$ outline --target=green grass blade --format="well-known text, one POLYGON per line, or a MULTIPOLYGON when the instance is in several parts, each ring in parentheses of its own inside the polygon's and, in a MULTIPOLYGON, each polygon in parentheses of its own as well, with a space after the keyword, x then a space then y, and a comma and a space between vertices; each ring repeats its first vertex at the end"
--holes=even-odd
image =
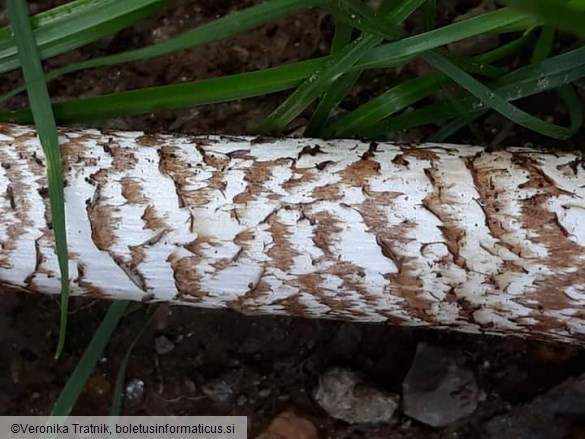
MULTIPOLYGON (((129 26, 151 14, 157 11, 165 4, 167 0, 102 0, 98 2, 94 0, 88 2, 88 6, 72 10, 71 14, 65 14, 58 19, 38 28, 34 33, 40 58, 44 59, 54 56, 95 41, 129 26)), ((15 69, 20 66, 17 49, 11 40, 0 42, 0 73, 15 69)))
POLYGON ((337 2, 329 3, 325 2, 320 6, 323 10, 335 17, 338 21, 358 30, 365 34, 369 34, 392 40, 396 39, 403 35, 403 31, 399 28, 395 26, 386 27, 386 22, 379 15, 392 13, 399 14, 406 12, 402 10, 397 10, 393 11, 389 6, 393 2, 383 2, 386 4, 380 6, 379 11, 374 11, 359 0, 340 0, 337 2))
POLYGON ((532 63, 536 63, 542 61, 550 56, 552 52, 554 43, 555 35, 555 29, 550 26, 543 26, 540 33, 535 45, 534 48, 531 60, 532 63))
MULTIPOLYGON (((77 99, 53 104, 53 108, 57 121, 64 124, 85 121, 91 121, 162 110, 190 107, 207 104, 218 103, 262 95, 292 88, 310 75, 321 64, 321 60, 310 60, 302 62, 251 72, 197 81, 142 89, 100 96, 77 99)), ((33 120, 29 109, 0 113, 0 121, 9 122, 29 123, 33 120)))
POLYGON ((43 72, 32 30, 30 26, 25 0, 9 0, 7 5, 14 33, 14 37, 20 58, 33 117, 41 144, 47 161, 47 174, 51 213, 61 280, 61 307, 59 339, 56 353, 57 357, 61 354, 65 340, 67 321, 69 289, 69 277, 66 227, 64 204, 63 179, 61 167, 60 150, 57 130, 49 96, 44 79, 43 72))
MULTIPOLYGON (((559 93, 567 109, 570 119, 570 127, 573 132, 577 132, 580 128, 583 122, 583 109, 579 97, 570 85, 563 85, 558 88, 559 93)), ((427 140, 430 142, 445 142, 451 136, 480 117, 484 116, 489 110, 484 110, 476 113, 465 114, 451 121, 434 134, 427 140)))
MULTIPOLYGON (((382 120, 393 114, 398 112, 437 91, 451 81, 447 76, 440 74, 434 73, 425 76, 404 81, 382 94, 372 99, 347 115, 327 127, 324 134, 328 137, 339 137, 360 135, 364 131, 376 125, 382 120)), ((494 74, 501 76, 503 72, 499 69, 491 70, 492 66, 488 64, 517 51, 532 39, 528 34, 490 52, 468 59, 464 63, 462 57, 456 58, 459 65, 464 67, 466 71, 494 74)))
POLYGON ((372 99, 347 115, 331 124, 325 131, 325 137, 342 137, 358 135, 364 130, 376 125, 376 123, 420 100, 441 88, 441 86, 448 82, 448 79, 441 75, 435 74, 431 74, 423 77, 419 77, 404 81, 382 94, 372 99))
MULTIPOLYGON (((276 67, 264 70, 204 80, 124 92, 57 103, 52 106, 58 123, 73 123, 138 114, 149 112, 223 102, 257 96, 292 88, 308 77, 328 59, 318 58, 310 60, 276 67)), ((513 100, 569 83, 581 77, 582 61, 585 51, 580 48, 563 54, 558 55, 543 62, 522 68, 505 76, 505 82, 498 81, 493 88, 506 87, 507 98, 513 100), (546 80, 540 80, 546 74, 546 80)), ((445 105, 437 111, 423 109, 416 110, 414 115, 399 116, 399 120, 392 118, 392 123, 398 123, 406 128, 418 121, 414 126, 444 121, 459 115, 458 111, 453 112, 452 106, 445 105), (425 114, 417 113, 421 110, 425 110, 425 114)), ((0 112, 0 121, 11 121, 29 123, 33 120, 29 110, 8 112, 0 112)), ((384 123, 377 127, 384 132, 393 130, 384 123)), ((388 65, 395 65, 400 61, 397 57, 386 61, 388 65)), ((360 70, 363 66, 359 61, 351 70, 360 70)), ((472 97, 466 104, 471 112, 472 97)))
POLYGON ((479 112, 467 114, 464 114, 453 120, 444 126, 437 132, 427 139, 428 142, 435 142, 440 143, 444 142, 451 136, 466 126, 468 126, 477 119, 488 113, 488 110, 484 110, 479 112))
MULTIPOLYGON (((326 123, 330 116, 331 112, 341 101, 357 80, 359 76, 359 72, 355 72, 345 75, 338 79, 324 94, 312 115, 304 134, 309 137, 315 137, 326 123)), ((347 24, 337 19, 335 31, 331 47, 331 54, 339 53, 341 49, 350 43, 353 29, 347 24)))
MULTIPOLYGON (((83 12, 85 9, 95 7, 95 0, 75 0, 70 2, 50 9, 30 17, 30 21, 32 29, 37 32, 40 27, 58 25, 63 20, 74 16, 83 12)), ((0 42, 4 42, 12 39, 12 30, 10 26, 5 26, 0 29, 0 42)))
POLYGON ((112 303, 90 342, 54 405, 50 416, 68 416, 73 408, 79 396, 83 390, 86 382, 94 370, 98 360, 101 358, 103 352, 120 320, 124 316, 129 303, 128 301, 117 301, 112 303))
MULTIPOLYGON (((363 35, 337 53, 331 56, 325 64, 300 86, 296 89, 290 97, 265 119, 258 128, 259 133, 275 133, 283 129, 321 94, 321 90, 326 89, 339 77, 348 71, 362 57, 364 52, 374 47, 382 41, 382 37, 371 35, 363 35)), ((423 0, 405 0, 400 4, 409 6, 392 10, 391 15, 387 22, 397 26, 419 7, 423 0)))
MULTIPOLYGON (((119 367, 113 391, 112 402, 110 410, 110 416, 114 417, 119 416, 121 412, 124 393, 124 386, 128 365, 134 348, 144 332, 149 325, 151 323, 156 311, 152 312, 149 312, 140 324, 135 337, 128 347, 126 352, 119 367)), ((155 310, 158 308, 156 305, 155 310)))
MULTIPOLYGON (((292 88, 310 75, 324 60, 316 59, 259 71, 204 80, 145 89, 55 103, 53 109, 58 123, 70 123, 97 120, 156 111, 216 103, 256 96, 292 88)), ((585 48, 579 48, 535 64, 524 67, 508 74, 493 84, 493 88, 510 100, 514 100, 552 89, 572 82, 585 76, 585 67, 582 61, 585 54, 585 48)), ((394 123, 400 129, 448 120, 459 115, 459 110, 449 103, 439 103, 394 118, 390 118, 368 133, 363 133, 364 136, 378 135, 393 130, 394 123)), ((0 122, 9 122, 32 123, 32 116, 30 109, 10 112, 0 112, 0 122)), ((478 111, 479 102, 473 97, 461 98, 460 106, 464 106, 468 111, 478 111)))
POLYGON ((570 118, 570 129, 573 133, 577 133, 582 127, 584 118, 582 102, 575 90, 571 85, 567 84, 556 88, 565 106, 567 112, 570 118))
POLYGON ((321 90, 325 89, 331 85, 335 80, 346 72, 363 56, 363 52, 373 47, 381 41, 381 38, 369 35, 365 35, 358 38, 339 52, 340 53, 331 56, 329 60, 300 86, 295 90, 291 96, 264 120, 257 130, 259 132, 269 134, 278 132, 283 129, 321 94, 321 90))
MULTIPOLYGON (((243 10, 237 11, 189 31, 183 33, 178 36, 153 45, 112 55, 100 57, 68 65, 50 72, 45 76, 50 79, 80 70, 135 61, 148 59, 184 49, 192 48, 216 41, 241 33, 265 23, 272 21, 297 12, 302 9, 317 5, 323 0, 272 0, 243 10)), ((1 97, 1 102, 23 91, 25 89, 20 87, 1 97)))
MULTIPOLYGON (((585 77, 585 66, 583 62, 585 55, 585 46, 571 51, 555 56, 539 63, 527 66, 510 73, 494 83, 492 89, 507 100, 514 100, 529 96, 559 87, 585 77)), ((471 112, 477 112, 485 108, 485 104, 473 96, 460 98, 455 102, 443 102, 435 104, 404 114, 386 119, 385 121, 369 131, 362 133, 363 136, 376 137, 392 131, 401 130, 428 124, 443 122, 461 115, 462 111, 471 112)))
POLYGON ((342 101, 346 97, 360 77, 361 72, 351 72, 344 75, 333 84, 325 94, 319 103, 310 120, 305 132, 305 136, 310 137, 321 137, 325 134, 321 131, 328 121, 332 112, 342 101))
POLYGON ((421 6, 422 20, 422 26, 425 31, 429 31, 435 27, 436 9, 436 0, 428 0, 421 6))
POLYGON ((534 25, 535 21, 521 13, 505 8, 504 8, 448 25, 437 29, 383 45, 370 51, 358 64, 360 68, 388 67, 390 62, 410 60, 423 52, 470 37, 482 34, 499 33, 503 30, 510 32, 516 30, 524 30, 534 25))
MULTIPOLYGON (((462 115, 448 123, 435 133, 427 140, 430 142, 444 142, 450 137, 463 128, 470 125, 473 121, 485 115, 489 110, 485 110, 474 113, 462 115)), ((550 26, 543 26, 537 39, 532 54, 531 63, 537 63, 543 61, 550 56, 553 47, 555 30, 550 26)), ((570 96, 571 91, 575 92, 568 86, 563 86, 571 89, 567 92, 569 96, 566 101, 570 107, 569 112, 571 119, 571 128, 577 130, 576 118, 578 116, 581 109, 580 105, 574 106, 573 96, 570 96)))
POLYGON ((570 32, 582 38, 585 38, 585 2, 581 1, 575 1, 567 2, 556 0, 511 0, 508 2, 510 7, 520 12, 531 16, 535 19, 565 31, 570 32))
POLYGON ((537 118, 527 113, 510 103, 503 97, 461 69, 444 57, 436 53, 430 52, 424 55, 423 59, 437 69, 455 81, 462 87, 478 98, 485 104, 512 121, 519 125, 553 138, 564 140, 568 139, 574 135, 574 131, 569 128, 562 127, 537 118))

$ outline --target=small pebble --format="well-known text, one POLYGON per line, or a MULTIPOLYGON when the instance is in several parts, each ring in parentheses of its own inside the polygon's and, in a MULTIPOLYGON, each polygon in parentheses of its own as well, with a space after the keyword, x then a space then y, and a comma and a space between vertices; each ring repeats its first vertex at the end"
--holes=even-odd
POLYGON ((156 352, 160 355, 164 355, 172 351, 175 347, 174 343, 165 336, 164 335, 160 335, 155 338, 154 343, 156 352))
POLYGON ((272 392, 270 388, 264 388, 259 391, 258 395, 261 399, 265 399, 269 397, 270 396, 272 392))
POLYGON ((129 381, 126 385, 125 390, 125 397, 128 402, 134 404, 138 403, 143 399, 144 395, 145 388, 145 384, 141 379, 134 378, 129 381))
POLYGON ((242 394, 240 395, 239 395, 236 401, 236 405, 238 406, 242 406, 246 404, 248 401, 248 399, 246 395, 242 394))

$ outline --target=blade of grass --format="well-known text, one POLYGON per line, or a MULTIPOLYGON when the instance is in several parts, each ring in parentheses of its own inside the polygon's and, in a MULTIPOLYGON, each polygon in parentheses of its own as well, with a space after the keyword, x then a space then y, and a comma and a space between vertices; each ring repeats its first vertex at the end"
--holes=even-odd
POLYGON ((505 8, 487 13, 420 34, 394 42, 385 44, 368 52, 359 63, 360 68, 372 68, 388 66, 388 60, 409 60, 423 52, 473 36, 483 34, 518 31, 525 30, 535 24, 535 21, 518 12, 505 8))
MULTIPOLYGON (((585 54, 585 46, 565 53, 557 55, 539 63, 529 65, 510 73, 494 83, 492 89, 507 100, 515 100, 545 91, 554 89, 585 77, 585 66, 582 61, 585 54)), ((401 130, 428 124, 446 121, 461 114, 461 109, 465 109, 469 112, 476 112, 482 110, 486 105, 474 96, 467 96, 457 100, 457 104, 446 102, 437 103, 411 112, 387 119, 371 130, 360 134, 365 137, 376 137, 397 130, 401 130)))
MULTIPOLYGON (((328 61, 290 95, 291 96, 263 121, 258 128, 258 132, 267 133, 279 132, 284 128, 321 94, 321 90, 325 89, 340 76, 347 72, 363 56, 363 52, 373 48, 382 41, 381 37, 370 35, 363 35, 337 53, 331 56, 328 61)), ((394 26, 398 26, 413 12, 417 9, 424 0, 404 0, 402 6, 392 11, 387 21, 392 22, 394 26)))
MULTIPOLYGON (((576 133, 580 128, 583 122, 583 109, 579 98, 574 89, 569 85, 562 85, 557 89, 564 103, 570 118, 570 129, 576 133)), ((440 129, 438 132, 429 137, 428 142, 444 142, 461 129, 471 124, 472 122, 486 114, 489 110, 484 110, 479 112, 468 114, 464 114, 453 120, 440 129)))
MULTIPOLYGON (((314 111, 305 131, 305 135, 309 137, 316 137, 329 118, 332 110, 336 107, 357 80, 359 76, 359 72, 355 72, 344 75, 334 82, 323 95, 314 111)), ((338 19, 336 23, 334 36, 331 48, 331 54, 339 53, 341 49, 350 43, 353 29, 352 27, 338 19)))
MULTIPOLYGON (((97 40, 127 27, 157 11, 165 4, 167 0, 105 0, 97 1, 83 0, 87 2, 87 6, 71 9, 69 14, 64 14, 40 27, 34 32, 40 58, 45 59, 71 50, 97 40)), ((20 67, 17 49, 11 39, 0 42, 0 74, 20 67)))
MULTIPOLYGON (((216 103, 262 95, 291 88, 310 76, 324 61, 320 58, 258 71, 209 79, 79 99, 57 103, 52 106, 58 123, 70 123, 97 120, 163 110, 181 108, 216 103)), ((585 55, 585 48, 579 48, 508 74, 492 85, 500 93, 505 93, 507 99, 513 100, 552 89, 579 79, 584 75, 585 67, 582 60, 585 55), (546 74, 546 80, 541 80, 546 74)), ((387 124, 397 124, 399 129, 444 121, 459 115, 451 104, 437 104, 386 120, 375 129, 362 135, 369 136, 393 130, 387 124)), ((9 121, 29 123, 33 120, 29 109, 9 112, 0 112, 0 121, 9 121)), ((472 105, 477 105, 477 100, 471 96, 462 100, 468 111, 475 111, 472 105)), ((353 68, 360 69, 359 63, 353 68)))
POLYGON ((431 30, 435 27, 436 7, 436 0, 427 0, 423 5, 421 9, 422 15, 422 26, 425 31, 431 30))
POLYGON ((549 57, 552 52, 555 36, 555 29, 550 26, 543 26, 540 33, 536 43, 534 47, 533 53, 531 58, 531 62, 534 63, 540 62, 549 57))
POLYGON ((477 119, 488 113, 488 110, 483 110, 475 113, 464 114, 455 119, 448 123, 444 126, 437 132, 427 139, 428 142, 435 142, 440 143, 444 142, 451 136, 466 126, 468 126, 477 119))
MULTIPOLYGON (((410 61, 424 51, 455 42, 462 38, 474 35, 472 26, 465 32, 452 32, 451 26, 447 26, 396 42, 381 46, 386 49, 381 52, 376 49, 370 51, 352 67, 351 71, 358 71, 367 68, 375 68, 394 67, 402 65, 410 61), (392 44, 399 44, 397 52, 393 55, 392 44)), ((330 57, 324 57, 273 68, 278 70, 278 79, 283 79, 290 72, 291 80, 304 70, 302 79, 309 77, 315 70, 326 62, 330 57)), ((486 30, 490 32, 497 32, 502 30, 498 21, 489 16, 489 23, 483 23, 478 30, 486 30)), ((277 86, 271 91, 280 91, 295 86, 295 82, 287 87, 277 86)), ((513 17, 504 23, 519 25, 518 17, 513 17)), ((176 106, 167 108, 180 108, 182 100, 179 96, 176 106)), ((236 80, 237 75, 224 77, 229 81, 236 80)), ((463 24, 476 19, 467 19, 457 24, 463 24)), ((0 101, 4 100, 15 92, 3 96, 0 101)), ((263 72, 257 72, 259 78, 263 76, 263 72)), ((94 120, 91 118, 86 118, 82 120, 94 120)), ((236 97, 232 99, 237 99, 247 96, 236 97)), ((255 96, 255 94, 248 94, 248 96, 255 96)), ((527 24, 523 29, 530 26, 527 24)), ((256 77, 245 77, 251 79, 256 77)), ((264 94, 270 92, 265 90, 264 94)))
POLYGON ((584 118, 583 111, 583 106, 581 100, 575 90, 569 83, 556 88, 564 104, 570 119, 570 129, 573 133, 577 133, 582 127, 584 118))
MULTIPOLYGON (((359 0, 339 0, 335 2, 325 2, 319 7, 333 16, 340 22, 360 31, 365 34, 375 35, 393 40, 401 35, 396 33, 399 28, 392 27, 388 28, 382 25, 379 20, 378 13, 390 13, 391 7, 379 7, 380 11, 374 11, 359 0)), ((388 1, 384 3, 390 4, 388 1)))
POLYGON ((346 72, 363 56, 363 52, 377 45, 382 38, 369 35, 362 35, 348 45, 338 53, 331 56, 327 62, 313 73, 310 77, 293 92, 289 98, 268 116, 264 120, 256 130, 261 133, 270 134, 277 133, 283 129, 321 94, 321 90, 328 88, 334 81, 346 72))
POLYGON ((95 369, 95 367, 119 322, 126 312, 129 302, 127 301, 117 301, 112 303, 90 342, 54 405, 50 416, 68 416, 73 408, 84 387, 87 380, 95 369))
MULTIPOLYGON (((333 109, 337 107, 358 80, 362 72, 358 71, 345 74, 332 85, 325 94, 314 112, 305 132, 307 136, 312 137, 316 136, 325 137, 331 136, 322 128, 327 122, 333 109)), ((347 4, 350 18, 349 22, 361 24, 363 28, 387 39, 405 33, 393 23, 384 18, 384 10, 386 15, 392 11, 392 2, 385 2, 380 6, 378 11, 373 11, 366 7, 362 2, 354 0, 348 0, 347 4), (356 18, 356 13, 360 14, 364 19, 356 18)), ((501 76, 503 72, 499 69, 484 65, 476 65, 462 58, 458 61, 470 69, 476 69, 485 74, 492 74, 496 76, 501 76)), ((411 13, 408 2, 397 5, 403 9, 394 11, 397 16, 405 17, 411 13)), ((432 11, 427 11, 434 17, 433 0, 425 0, 419 7, 431 6, 432 11)), ((328 11, 336 15, 338 11, 333 7, 329 7, 328 11)))
MULTIPOLYGON (((47 79, 52 79, 63 75, 81 70, 147 59, 167 54, 172 52, 196 47, 241 33, 265 23, 270 22, 312 6, 320 4, 323 0, 272 0, 243 10, 237 11, 174 37, 159 43, 145 47, 116 54, 96 58, 68 65, 50 72, 46 75, 47 79)), ((0 98, 1 102, 23 91, 24 87, 19 87, 0 98)))
POLYGON ((20 59, 34 121, 47 162, 47 174, 51 214, 61 279, 61 307, 59 339, 56 354, 57 359, 62 352, 65 340, 67 321, 69 289, 69 278, 66 224, 64 205, 63 179, 61 167, 60 149, 57 130, 49 96, 44 79, 43 72, 32 30, 30 24, 25 0, 8 0, 7 6, 14 33, 14 37, 20 59))
MULTIPOLYGON (((57 121, 64 124, 85 121, 91 121, 169 109, 182 108, 247 98, 292 88, 306 78, 321 64, 319 60, 311 60, 252 72, 196 81, 141 89, 73 100, 52 104, 57 121)), ((32 119, 30 109, 10 112, 0 112, 0 121, 11 121, 23 123, 30 123, 32 119)))
MULTIPOLYGON (((486 114, 488 110, 478 112, 469 114, 463 114, 457 118, 448 123, 427 140, 431 142, 445 142, 451 136, 466 126, 470 126, 472 122, 486 114)), ((537 63, 544 60, 550 56, 554 41, 554 28, 547 26, 541 27, 539 36, 534 46, 531 59, 531 63, 537 63)), ((572 128, 575 122, 575 108, 569 108, 571 116, 572 128)))
POLYGON ((134 338, 128 347, 126 352, 119 367, 113 391, 112 402, 110 410, 110 416, 115 417, 120 415, 121 411, 124 392, 124 384, 126 377, 129 361, 134 348, 146 329, 152 321, 159 306, 155 306, 155 310, 147 314, 143 320, 138 326, 138 330, 134 338))
MULTIPOLYGON (((38 31, 38 28, 56 24, 61 20, 79 13, 85 9, 94 7, 95 0, 76 0, 54 7, 43 12, 30 16, 30 21, 33 31, 38 31)), ((12 30, 10 26, 5 26, 0 29, 0 41, 11 40, 12 38, 12 30)))
POLYGON ((508 2, 510 7, 520 12, 527 14, 542 22, 574 34, 585 39, 585 2, 579 1, 564 2, 556 0, 511 0, 508 2))
MULTIPOLYGON (((441 88, 452 81, 444 75, 439 73, 434 73, 425 76, 404 81, 382 94, 372 99, 355 110, 331 124, 324 131, 325 137, 339 137, 360 135, 360 133, 376 125, 382 120, 395 113, 436 92, 441 88)), ((468 71, 502 75, 503 71, 496 69, 492 72, 489 63, 493 62, 518 50, 531 40, 531 35, 525 35, 513 41, 490 52, 468 59, 466 63, 460 65, 468 71), (472 69, 473 63, 478 63, 476 69, 472 69)), ((462 61, 461 57, 457 58, 458 64, 462 61)))
POLYGON ((503 97, 470 75, 465 72, 440 54, 429 52, 422 57, 425 61, 455 81, 462 87, 478 98, 484 103, 505 117, 519 125, 547 136, 562 140, 566 140, 574 135, 574 131, 569 128, 562 127, 537 118, 525 112, 509 102, 503 97))

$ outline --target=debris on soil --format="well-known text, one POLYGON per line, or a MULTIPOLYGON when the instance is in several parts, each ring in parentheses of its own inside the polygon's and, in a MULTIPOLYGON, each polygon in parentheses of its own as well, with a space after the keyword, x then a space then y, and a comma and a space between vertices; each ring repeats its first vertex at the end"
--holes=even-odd
POLYGON ((315 393, 315 399, 324 410, 331 416, 349 423, 378 423, 389 422, 398 406, 399 397, 367 384, 355 373, 349 370, 340 368, 334 368, 328 370, 320 376, 318 388, 315 393))
POLYGON ((316 426, 308 419, 300 416, 291 411, 285 411, 277 416, 270 424, 268 428, 255 439, 320 439, 316 426))
POLYGON ((158 355, 164 355, 170 353, 175 347, 175 345, 170 339, 163 335, 158 335, 154 341, 155 349, 158 355))
POLYGON ((531 403, 517 407, 509 413, 492 418, 486 425, 485 432, 488 439, 540 439, 574 437, 576 428, 585 436, 585 428, 583 424, 585 417, 585 373, 576 378, 570 379, 533 400, 531 403))
POLYGON ((414 361, 403 383, 403 411, 408 416, 432 427, 444 427, 474 412, 477 407, 480 394, 473 371, 463 366, 460 358, 451 351, 424 343, 419 343, 414 361))
POLYGON ((249 399, 248 395, 257 395, 260 382, 258 375, 252 370, 245 368, 237 368, 205 382, 201 386, 202 393, 208 397, 212 402, 218 406, 223 407, 233 404, 245 405, 249 399))
POLYGON ((100 373, 90 376, 85 385, 85 391, 91 394, 99 396, 108 394, 112 387, 110 382, 106 376, 100 373))
POLYGON ((144 397, 145 389, 145 382, 137 378, 133 378, 127 382, 124 392, 125 401, 129 404, 133 405, 137 405, 141 403, 144 397))

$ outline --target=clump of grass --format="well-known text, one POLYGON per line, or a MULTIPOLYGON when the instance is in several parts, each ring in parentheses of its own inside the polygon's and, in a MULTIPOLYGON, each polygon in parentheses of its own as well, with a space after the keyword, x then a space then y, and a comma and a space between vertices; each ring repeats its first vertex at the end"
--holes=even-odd
MULTIPOLYGON (((251 72, 90 97, 79 97, 50 105, 40 61, 99 39, 143 19, 166 4, 165 0, 78 0, 27 20, 24 0, 8 0, 13 27, 0 29, 0 73, 22 67, 26 84, 0 97, 3 101, 27 89, 31 108, 18 111, 0 111, 0 120, 36 124, 47 158, 51 206, 63 285, 61 323, 58 352, 62 351, 67 311, 68 276, 63 192, 55 120, 62 124, 90 121, 237 100, 292 89, 291 95, 257 128, 261 132, 280 134, 299 115, 308 111, 316 104, 306 131, 312 136, 382 138, 398 131, 429 125, 439 126, 431 140, 443 141, 488 112, 495 111, 519 125, 556 139, 568 139, 581 129, 583 118, 581 104, 570 84, 585 77, 585 49, 582 45, 585 2, 556 0, 510 0, 507 6, 438 28, 435 22, 436 0, 384 1, 377 10, 358 0, 273 0, 232 13, 160 43, 69 65, 46 73, 48 79, 85 69, 147 59, 226 38, 309 7, 318 7, 335 18, 335 34, 328 56, 251 72), (402 67, 420 58, 437 71, 414 78, 406 78, 345 115, 336 116, 336 111, 358 82, 363 71, 374 68, 402 67), (537 118, 519 109, 512 102, 525 97, 556 89, 564 103, 571 122, 567 128, 537 118), (451 53, 448 44, 485 34, 507 34, 508 42, 488 52, 470 58, 451 53), (564 53, 555 53, 553 49, 557 32, 571 32, 576 36, 575 45, 564 53), (523 50, 532 50, 529 62, 511 71, 502 59, 523 50), (414 13, 420 13, 422 25, 419 33, 408 34, 402 24, 414 13), (447 87, 455 93, 452 97, 428 105, 424 99, 447 87)), ((126 311, 127 302, 113 304, 56 404, 52 414, 65 415, 69 413, 114 329, 126 311)), ((120 411, 120 394, 129 353, 124 360, 116 386, 115 413, 120 411)))

